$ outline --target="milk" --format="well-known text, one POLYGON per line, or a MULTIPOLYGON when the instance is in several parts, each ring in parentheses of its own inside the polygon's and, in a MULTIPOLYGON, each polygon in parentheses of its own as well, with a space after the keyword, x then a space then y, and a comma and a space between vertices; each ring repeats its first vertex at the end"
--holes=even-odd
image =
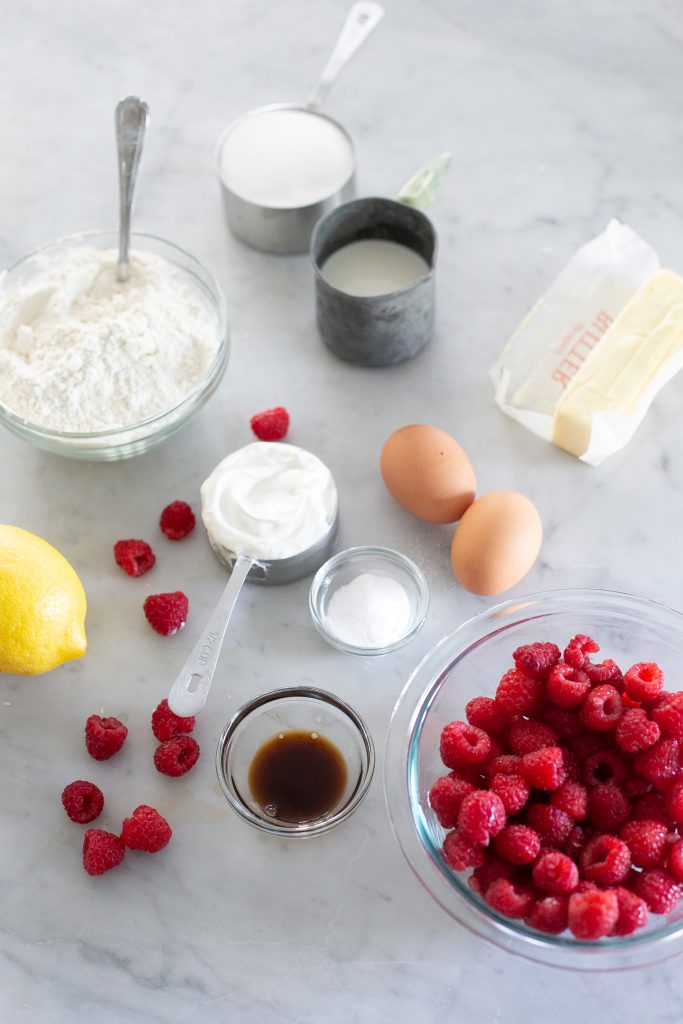
POLYGON ((429 274, 431 269, 426 260, 411 248, 392 241, 380 239, 364 239, 347 244, 328 257, 321 268, 322 277, 331 285, 347 294, 364 297, 387 294, 406 287, 429 274))

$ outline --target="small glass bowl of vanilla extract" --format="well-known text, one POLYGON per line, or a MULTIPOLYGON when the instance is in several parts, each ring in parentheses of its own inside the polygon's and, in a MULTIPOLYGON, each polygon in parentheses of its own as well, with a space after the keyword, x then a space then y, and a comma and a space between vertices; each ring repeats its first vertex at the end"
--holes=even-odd
POLYGON ((365 723, 353 709, 331 693, 312 687, 291 687, 271 691, 256 698, 239 709, 226 726, 218 742, 216 764, 219 783, 233 809, 248 823, 270 834, 297 837, 320 835, 347 819, 365 796, 373 776, 375 759, 373 742, 365 723))

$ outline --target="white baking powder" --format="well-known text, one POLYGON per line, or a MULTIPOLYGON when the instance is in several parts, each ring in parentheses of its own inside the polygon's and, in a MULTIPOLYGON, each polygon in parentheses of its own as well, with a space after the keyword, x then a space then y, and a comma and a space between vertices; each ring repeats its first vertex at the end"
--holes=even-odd
POLYGON ((77 247, 60 262, 17 289, 0 295, 0 401, 11 411, 34 425, 60 431, 85 432, 125 427, 174 407, 199 385, 216 355, 220 337, 216 317, 203 295, 170 262, 150 252, 132 252, 129 280, 120 283, 116 277, 116 252, 77 247))
POLYGON ((325 626, 337 639, 355 647, 372 649, 389 646, 407 634, 411 617, 410 602, 405 588, 395 579, 363 573, 341 586, 331 595, 325 617, 325 626))

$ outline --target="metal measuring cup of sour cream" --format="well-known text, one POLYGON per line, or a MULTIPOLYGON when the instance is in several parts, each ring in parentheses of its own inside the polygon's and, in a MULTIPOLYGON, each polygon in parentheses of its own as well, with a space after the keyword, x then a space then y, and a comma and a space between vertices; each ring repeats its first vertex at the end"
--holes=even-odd
POLYGON ((321 104, 330 85, 383 17, 383 7, 372 0, 361 0, 353 5, 334 49, 307 103, 275 103, 253 109, 229 124, 220 135, 215 149, 215 162, 228 224, 233 234, 253 248, 277 254, 304 253, 308 249, 313 228, 320 217, 355 194, 355 149, 350 135, 340 123, 322 111, 321 104))

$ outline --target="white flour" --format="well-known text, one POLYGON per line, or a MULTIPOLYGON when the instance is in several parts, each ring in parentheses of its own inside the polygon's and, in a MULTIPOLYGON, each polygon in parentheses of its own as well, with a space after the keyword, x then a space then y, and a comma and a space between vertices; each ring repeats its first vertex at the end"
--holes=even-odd
POLYGON ((131 274, 126 282, 116 281, 116 252, 79 248, 26 285, 5 294, 0 290, 0 400, 9 410, 33 424, 54 430, 86 432, 127 426, 171 408, 197 387, 213 360, 219 344, 216 316, 199 290, 191 285, 171 263, 152 253, 135 251, 131 255, 131 274))

